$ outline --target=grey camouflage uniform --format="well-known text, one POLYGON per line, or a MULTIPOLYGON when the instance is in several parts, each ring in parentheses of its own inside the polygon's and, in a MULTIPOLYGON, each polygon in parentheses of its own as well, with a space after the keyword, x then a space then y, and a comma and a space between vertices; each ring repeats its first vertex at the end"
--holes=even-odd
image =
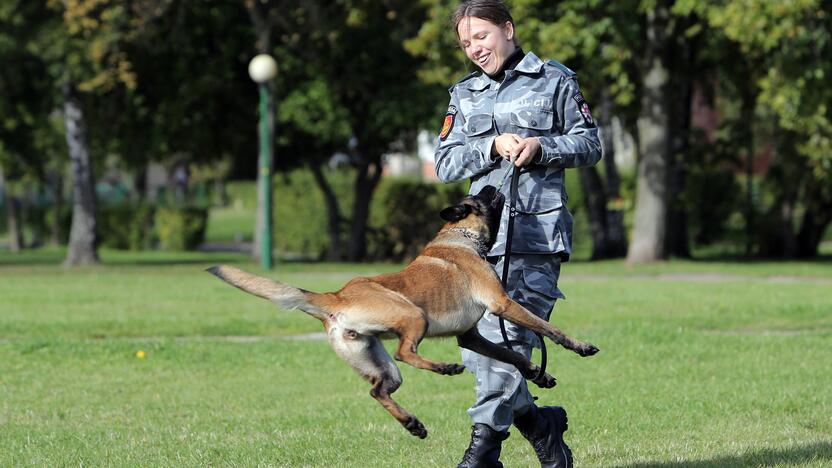
MULTIPOLYGON (((593 165, 601 159, 601 145, 588 106, 580 93, 575 73, 556 61, 545 62, 529 52, 512 70, 506 70, 503 82, 498 82, 483 74, 467 76, 450 88, 451 99, 444 128, 438 140, 435 155, 437 176, 444 182, 471 178, 470 193, 477 193, 485 185, 499 186, 511 164, 500 157, 492 158, 491 151, 494 140, 499 134, 514 133, 524 137, 539 136, 541 151, 528 166, 522 168, 518 186, 517 215, 514 225, 511 262, 507 292, 515 300, 534 313, 548 320, 556 299, 565 297, 557 287, 561 259, 567 259, 571 253, 572 217, 566 206, 567 197, 564 181, 564 169, 593 165)), ((524 379, 513 366, 462 350, 463 364, 476 375, 477 401, 468 411, 474 422, 486 424, 499 431, 507 430, 516 415, 524 414, 533 403, 524 379)), ((515 350, 529 356, 537 341, 533 333, 506 322, 507 332, 515 350)), ((509 209, 504 209, 497 241, 487 256, 501 276, 509 209)), ((502 343, 497 317, 487 312, 478 324, 479 333, 493 342, 502 343)), ((507 180, 501 189, 509 204, 509 184, 507 180)))

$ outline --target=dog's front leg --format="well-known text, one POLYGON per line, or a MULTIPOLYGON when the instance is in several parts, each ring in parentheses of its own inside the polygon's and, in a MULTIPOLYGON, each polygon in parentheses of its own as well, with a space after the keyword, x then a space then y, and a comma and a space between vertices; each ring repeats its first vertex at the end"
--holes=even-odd
POLYGON ((529 379, 541 388, 553 388, 556 384, 556 378, 548 374, 545 374, 537 378, 540 368, 536 365, 530 362, 526 357, 519 353, 485 339, 475 327, 456 337, 459 345, 459 346, 468 349, 477 353, 515 366, 524 378, 529 379))
POLYGON ((418 345, 424 337, 428 327, 428 323, 419 309, 415 307, 399 307, 395 309, 396 323, 388 329, 399 336, 399 343, 393 358, 402 361, 416 368, 428 370, 444 375, 456 375, 464 372, 464 365, 434 361, 423 357, 418 354, 418 345))
POLYGON ((502 295, 494 300, 493 303, 488 305, 489 311, 495 315, 500 316, 509 321, 516 324, 530 329, 550 338, 554 342, 584 357, 594 355, 600 350, 592 344, 576 340, 570 337, 546 321, 532 313, 506 295, 502 295))

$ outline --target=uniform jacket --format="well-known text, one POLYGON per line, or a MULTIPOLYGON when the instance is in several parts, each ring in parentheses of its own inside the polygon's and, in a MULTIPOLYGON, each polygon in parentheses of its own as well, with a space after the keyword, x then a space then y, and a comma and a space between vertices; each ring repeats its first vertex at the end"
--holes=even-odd
POLYGON ((508 177, 501 189, 507 199, 497 241, 488 256, 504 255, 510 184, 509 163, 500 157, 491 158, 491 150, 494 140, 499 134, 514 133, 523 137, 540 136, 541 152, 528 166, 523 167, 519 181, 518 215, 515 221, 512 253, 558 253, 567 258, 571 252, 572 217, 566 206, 567 198, 564 182, 564 169, 593 165, 601 159, 601 146, 589 108, 579 90, 575 72, 555 61, 544 62, 531 52, 526 54, 513 70, 507 70, 501 83, 484 74, 473 74, 464 78, 449 89, 451 100, 443 129, 437 142, 435 157, 437 177, 444 182, 471 178, 470 193, 476 193, 485 185, 499 186, 503 176, 508 177))

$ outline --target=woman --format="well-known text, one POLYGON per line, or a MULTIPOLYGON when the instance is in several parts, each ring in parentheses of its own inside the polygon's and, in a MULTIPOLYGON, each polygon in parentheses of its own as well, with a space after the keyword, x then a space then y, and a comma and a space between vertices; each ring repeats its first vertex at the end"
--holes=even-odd
MULTIPOLYGON (((566 206, 564 169, 592 165, 601 159, 601 147, 589 108, 579 90, 575 73, 556 61, 543 61, 532 53, 524 53, 517 43, 513 20, 507 7, 500 0, 470 0, 462 3, 453 14, 452 23, 465 54, 482 71, 468 75, 450 88, 451 97, 435 153, 437 175, 444 182, 471 178, 471 193, 476 193, 485 185, 499 186, 513 164, 521 171, 507 289, 512 298, 547 321, 556 299, 564 297, 557 287, 561 261, 567 261, 571 251, 572 218, 566 206)), ((535 449, 543 467, 572 467, 572 454, 562 437, 567 425, 566 411, 559 407, 536 407, 523 378, 513 366, 462 350, 463 364, 476 375, 476 402, 468 411, 474 423, 471 442, 459 467, 501 467, 499 456, 501 443, 508 435, 508 429, 513 423, 535 449)), ((514 350, 530 356, 532 347, 538 345, 535 335, 507 322, 506 328, 514 350)), ((504 210, 498 239, 487 258, 502 275, 508 210, 504 210)), ((497 318, 487 312, 478 324, 479 332, 492 342, 503 343, 497 318)), ((509 182, 501 188, 509 200, 509 182)))

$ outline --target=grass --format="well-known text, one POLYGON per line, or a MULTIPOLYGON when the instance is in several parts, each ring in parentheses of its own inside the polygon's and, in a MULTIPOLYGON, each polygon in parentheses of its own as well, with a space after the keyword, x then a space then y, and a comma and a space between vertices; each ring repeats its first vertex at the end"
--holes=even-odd
MULTIPOLYGON (((279 311, 216 280, 201 270, 215 262, 230 262, 256 272, 259 268, 237 254, 102 252, 105 266, 72 270, 53 265, 62 259, 62 250, 40 250, 16 256, 0 251, 0 466, 36 465, 197 466, 454 466, 467 444, 470 423, 465 411, 473 396, 473 376, 444 377, 400 365, 406 383, 394 396, 425 423, 431 435, 424 441, 408 435, 368 394, 369 387, 321 341, 295 338, 321 329, 318 322, 300 313, 279 311)), ((832 343, 832 273, 829 262, 675 262, 643 267, 627 267, 621 262, 573 263, 564 267, 560 286, 569 298, 557 305, 553 321, 574 336, 593 341, 603 352, 586 360, 550 346, 550 362, 560 386, 538 392, 541 404, 565 404, 570 416, 569 440, 579 466, 629 467, 792 466, 820 467, 832 464, 832 391, 829 381, 832 343)), ((285 263, 268 275, 311 290, 334 290, 354 275, 396 270, 397 264, 348 265, 285 263)), ((536 466, 531 449, 515 430, 502 450, 505 466, 536 466)), ((458 362, 458 351, 453 340, 429 340, 420 349, 425 356, 458 362)))

